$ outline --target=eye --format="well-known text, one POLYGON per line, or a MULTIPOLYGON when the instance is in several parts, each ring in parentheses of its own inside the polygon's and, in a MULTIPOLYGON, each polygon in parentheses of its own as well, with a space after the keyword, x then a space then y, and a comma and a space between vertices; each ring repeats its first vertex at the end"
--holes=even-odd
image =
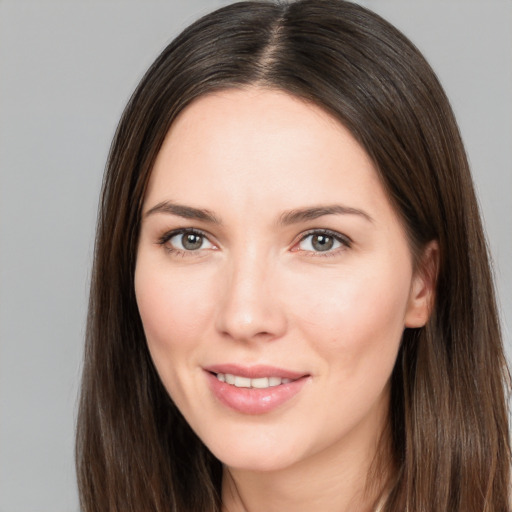
POLYGON ((333 252, 342 247, 351 247, 351 241, 345 236, 338 233, 324 230, 320 231, 315 231, 304 235, 297 245, 297 250, 321 253, 333 252))
POLYGON ((191 252, 198 251, 202 249, 213 249, 215 247, 202 232, 191 229, 186 229, 172 232, 164 235, 160 241, 161 244, 166 246, 172 253, 174 251, 179 252, 191 252))

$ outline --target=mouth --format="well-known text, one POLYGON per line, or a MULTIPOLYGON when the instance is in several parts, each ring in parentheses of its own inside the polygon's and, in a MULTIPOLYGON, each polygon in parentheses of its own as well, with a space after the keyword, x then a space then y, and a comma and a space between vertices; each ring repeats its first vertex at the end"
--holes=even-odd
POLYGON ((239 413, 252 415, 268 413, 289 401, 303 389, 304 385, 309 379, 310 375, 268 366, 243 367, 236 365, 223 365, 204 368, 212 393, 221 404, 239 413))
POLYGON ((239 388, 248 388, 265 389, 293 382, 293 379, 277 377, 276 376, 255 378, 245 377, 228 373, 218 373, 214 374, 220 382, 225 382, 239 388))

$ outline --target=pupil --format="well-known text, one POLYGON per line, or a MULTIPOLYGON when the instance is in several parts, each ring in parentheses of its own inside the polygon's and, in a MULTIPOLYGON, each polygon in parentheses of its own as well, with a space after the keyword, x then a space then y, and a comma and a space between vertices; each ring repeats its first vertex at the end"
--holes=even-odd
POLYGON ((188 250, 194 250, 199 249, 202 243, 202 237, 198 235, 191 233, 187 234, 184 234, 182 238, 182 243, 184 248, 188 250))
POLYGON ((313 247, 318 251, 326 251, 331 249, 333 245, 333 238, 329 236, 323 235, 315 235, 313 238, 312 243, 313 247))

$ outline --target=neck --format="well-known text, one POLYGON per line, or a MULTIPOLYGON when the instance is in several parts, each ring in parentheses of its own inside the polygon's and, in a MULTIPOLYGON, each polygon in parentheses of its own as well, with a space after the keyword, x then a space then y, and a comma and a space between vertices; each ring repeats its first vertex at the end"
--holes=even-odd
POLYGON ((370 445, 362 446, 353 439, 346 439, 342 446, 330 448, 290 467, 273 471, 254 471, 224 467, 222 498, 223 502, 223 512, 281 512, 286 509, 296 512, 308 512, 320 510, 324 512, 373 512, 391 473, 389 446, 390 442, 388 428, 383 434, 374 439, 370 445))

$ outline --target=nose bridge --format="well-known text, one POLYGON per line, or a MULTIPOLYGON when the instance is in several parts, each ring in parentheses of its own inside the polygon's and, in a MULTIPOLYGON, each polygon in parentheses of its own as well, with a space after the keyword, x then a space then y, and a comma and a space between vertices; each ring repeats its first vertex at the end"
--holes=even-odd
POLYGON ((223 334, 239 340, 248 340, 256 337, 272 339, 281 336, 286 328, 286 320, 284 312, 280 305, 274 284, 276 277, 276 266, 269 255, 262 249, 249 246, 233 254, 226 263, 225 280, 219 304, 217 319, 217 329, 223 334))

